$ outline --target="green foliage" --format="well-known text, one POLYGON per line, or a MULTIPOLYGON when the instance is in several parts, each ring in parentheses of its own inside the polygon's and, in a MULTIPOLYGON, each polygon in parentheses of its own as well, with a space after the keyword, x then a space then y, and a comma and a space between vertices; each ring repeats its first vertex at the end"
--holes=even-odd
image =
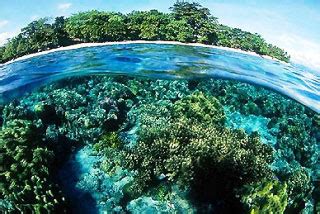
POLYGON ((31 22, 28 26, 22 29, 21 32, 22 37, 27 39, 28 44, 32 45, 31 46, 31 51, 45 50, 46 48, 50 48, 57 47, 58 45, 58 41, 55 35, 54 29, 53 29, 52 25, 48 23, 49 19, 45 18, 43 18, 36 21, 31 22))
POLYGON ((281 49, 277 47, 267 43, 265 41, 259 34, 254 34, 242 30, 237 28, 233 28, 222 25, 217 26, 217 45, 241 49, 246 51, 250 51, 255 52, 262 55, 268 55, 283 61, 288 62, 290 57, 289 58, 288 54, 281 49))
POLYGON ((66 26, 66 21, 64 17, 62 16, 58 17, 56 17, 54 23, 52 24, 52 28, 53 28, 56 46, 65 46, 73 44, 73 43, 69 37, 68 33, 66 31, 65 24, 66 26))
POLYGON ((194 41, 193 33, 193 29, 191 27, 186 21, 187 20, 174 20, 174 19, 170 21, 168 25, 166 25, 165 31, 166 33, 165 38, 166 36, 165 40, 173 41, 186 42, 190 42, 194 41))
POLYGON ((38 20, 32 22, 22 29, 20 34, 13 38, 4 46, 0 52, 0 62, 5 62, 12 59, 28 54, 46 50, 58 47, 72 44, 65 31, 64 26, 64 17, 57 17, 52 24, 50 22, 51 20, 47 18, 42 18, 38 20))
POLYGON ((162 13, 156 10, 150 10, 152 11, 141 12, 137 11, 131 12, 133 13, 128 14, 128 22, 129 38, 133 39, 156 40, 165 40, 166 38, 165 33, 166 35, 166 30, 165 32, 166 27, 170 21, 170 16, 167 14, 162 13))
POLYGON ((246 212, 251 214, 268 213, 284 213, 288 202, 287 185, 279 182, 275 180, 271 181, 265 181, 267 180, 261 182, 247 185, 243 186, 238 192, 241 201, 245 208, 246 212))
POLYGON ((130 190, 134 192, 134 195, 140 195, 146 188, 155 184, 164 178, 170 182, 176 182, 182 187, 187 187, 191 186, 193 194, 199 199, 214 201, 218 199, 225 199, 232 196, 234 189, 250 182, 258 181, 259 179, 271 177, 272 173, 268 166, 272 159, 272 149, 266 145, 262 144, 256 134, 248 136, 242 131, 238 130, 232 131, 223 127, 224 115, 222 107, 219 102, 212 97, 206 97, 201 93, 194 93, 172 104, 169 102, 164 102, 157 105, 147 105, 141 107, 141 116, 139 116, 140 128, 138 132, 139 139, 136 147, 128 150, 125 155, 126 166, 133 170, 137 170, 137 177, 130 190))
POLYGON ((126 32, 125 23, 125 18, 123 14, 117 13, 102 12, 95 10, 85 12, 81 12, 72 16, 67 19, 66 26, 66 30, 69 35, 72 39, 76 39, 85 42, 96 42, 113 41, 117 41, 124 40, 126 32))
POLYGON ((198 42, 208 44, 215 44, 217 40, 216 28, 217 24, 216 17, 211 16, 209 9, 201 6, 200 4, 196 3, 179 2, 174 4, 174 6, 170 8, 173 16, 175 20, 184 21, 188 24, 193 31, 192 33, 193 37, 193 42, 198 42))
POLYGON ((22 212, 37 212, 35 213, 58 211, 56 210, 61 209, 65 199, 61 196, 61 192, 58 192, 57 187, 50 181, 49 168, 54 158, 53 152, 48 149, 42 141, 41 127, 37 127, 34 122, 25 120, 12 120, 5 124, 0 132, 0 151, 3 151, 4 166, 1 167, 5 170, 0 173, 0 186, 2 187, 0 195, 0 199, 11 205, 2 209, 9 211, 11 210, 22 212))
POLYGON ((183 42, 197 42, 207 44, 212 44, 241 49, 271 56, 284 61, 289 61, 289 55, 281 49, 266 42, 260 35, 247 32, 236 28, 232 28, 218 24, 217 18, 211 15, 209 9, 203 7, 197 3, 180 2, 171 7, 171 13, 163 13, 156 10, 144 11, 134 11, 126 15, 119 13, 98 11, 96 10, 78 13, 66 19, 62 17, 57 17, 52 24, 48 18, 44 18, 31 22, 27 27, 23 28, 21 33, 7 42, 4 47, 0 47, 0 62, 5 62, 24 55, 62 46, 70 45, 79 42, 101 42, 112 41, 135 40, 171 40, 183 42))
POLYGON ((217 18, 211 16, 209 9, 207 8, 202 7, 201 5, 197 3, 177 2, 170 8, 172 12, 172 14, 176 20, 186 20, 191 27, 192 29, 199 30, 202 28, 203 22, 207 21, 211 19, 215 21, 216 21, 217 18))

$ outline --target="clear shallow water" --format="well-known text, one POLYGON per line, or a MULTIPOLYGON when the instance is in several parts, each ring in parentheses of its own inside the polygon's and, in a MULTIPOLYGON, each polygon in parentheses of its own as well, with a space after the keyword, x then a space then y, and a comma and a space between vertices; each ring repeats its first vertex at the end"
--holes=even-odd
POLYGON ((163 79, 219 78, 224 79, 232 79, 250 83, 268 88, 290 97, 320 113, 320 74, 318 73, 300 69, 291 65, 260 57, 236 52, 211 48, 175 45, 155 44, 120 44, 114 45, 91 47, 63 51, 59 51, 11 63, 0 66, 0 102, 4 103, 14 98, 16 98, 37 87, 51 81, 68 77, 93 74, 123 74, 133 76, 140 76, 163 79))

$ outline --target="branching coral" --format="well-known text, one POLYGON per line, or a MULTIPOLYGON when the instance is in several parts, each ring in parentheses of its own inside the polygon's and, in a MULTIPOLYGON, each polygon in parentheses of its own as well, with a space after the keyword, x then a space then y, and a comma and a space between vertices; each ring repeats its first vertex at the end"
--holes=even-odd
POLYGON ((36 213, 57 211, 62 209, 65 199, 62 197, 55 184, 51 182, 49 172, 50 171, 49 167, 53 160, 54 156, 53 152, 46 148, 45 143, 42 141, 41 128, 37 127, 35 122, 24 120, 13 120, 6 123, 0 132, 0 150, 3 151, 4 166, 3 167, 4 171, 0 173, 1 179, 1 191, 0 198, 11 206, 4 207, 3 209, 8 211, 13 210, 21 212, 36 212, 36 213))
POLYGON ((166 80, 157 80, 153 81, 149 80, 141 80, 133 79, 129 80, 127 84, 131 91, 137 98, 139 103, 150 103, 155 101, 164 100, 169 100, 174 101, 180 99, 185 96, 191 93, 190 88, 189 90, 187 81, 181 80, 170 81, 166 80))
MULTIPOLYGON (((56 209, 57 204, 50 202, 56 199, 60 204, 64 203, 60 194, 56 187, 50 180, 51 164, 53 160, 53 153, 58 154, 65 149, 66 144, 76 142, 97 142, 94 146, 95 152, 104 156, 105 160, 99 163, 99 167, 111 177, 117 174, 120 169, 127 167, 136 173, 135 179, 126 184, 123 190, 124 195, 132 199, 145 193, 165 187, 169 190, 173 184, 177 184, 199 202, 208 206, 202 209, 210 212, 209 203, 219 212, 219 207, 227 207, 242 206, 236 203, 235 190, 245 186, 246 192, 241 192, 242 204, 247 204, 249 198, 254 198, 248 209, 264 210, 268 207, 284 209, 286 203, 280 204, 276 196, 284 200, 286 190, 288 198, 286 212, 300 212, 312 199, 312 193, 315 200, 320 196, 318 189, 313 192, 313 184, 319 177, 319 116, 300 105, 278 95, 240 83, 216 81, 194 81, 139 80, 126 77, 88 77, 64 81, 44 88, 19 101, 6 105, 3 110, 3 127, 0 138, 1 142, 2 163, 1 184, 5 191, 1 196, 0 205, 13 208, 27 197, 34 205, 33 210, 43 208, 50 210, 56 209), (233 110, 248 117, 254 114, 265 119, 265 130, 275 140, 276 160, 272 165, 279 182, 273 180, 275 176, 268 167, 273 160, 271 147, 261 143, 257 133, 228 129, 225 123, 233 110), (30 193, 29 189, 41 184, 37 193, 30 193), (33 180, 21 180, 30 173, 34 174, 33 180), (44 187, 51 191, 54 196, 44 191, 44 187), (20 195, 12 195, 11 191, 18 191, 20 195), (9 174, 19 172, 16 177, 9 174), (36 194, 41 194, 40 199, 36 198, 36 194), (229 111, 224 111, 223 107, 228 107, 229 111), (263 183, 260 179, 270 179, 263 183), (260 203, 262 199, 266 199, 265 203, 260 203), (131 137, 138 140, 130 141, 131 137), (49 201, 47 206, 44 200, 49 201)), ((149 196, 155 199, 165 200, 168 194, 157 190, 158 197, 149 196)))
POLYGON ((310 175, 306 169, 302 168, 300 169, 296 169, 293 171, 286 174, 282 174, 281 179, 287 182, 288 186, 288 197, 289 195, 288 204, 288 211, 289 211, 293 213, 298 212, 304 208, 307 201, 311 199, 313 189, 310 175))
POLYGON ((195 120, 200 123, 209 123, 213 125, 224 125, 225 120, 225 116, 223 108, 219 101, 215 98, 211 96, 206 97, 203 93, 197 92, 192 94, 192 96, 188 96, 182 99, 175 102, 173 109, 173 117, 177 118, 186 117, 191 120, 195 120))
POLYGON ((138 133, 139 138, 137 146, 127 151, 125 156, 126 164, 129 168, 137 170, 138 176, 135 183, 132 184, 131 190, 138 194, 145 190, 146 187, 156 184, 159 180, 164 179, 177 182, 182 187, 187 187, 191 186, 193 193, 201 200, 211 201, 227 199, 233 192, 234 188, 238 187, 244 184, 273 176, 268 166, 272 159, 272 149, 266 145, 262 144, 256 134, 248 136, 242 131, 232 131, 221 126, 224 121, 224 115, 222 107, 217 100, 212 97, 207 97, 200 93, 195 93, 178 101, 172 105, 168 104, 161 106, 142 106, 146 111, 141 111, 140 120, 140 129, 138 133), (158 116, 163 115, 162 119, 158 116))
POLYGON ((319 115, 300 104, 294 101, 275 93, 271 93, 267 90, 246 84, 230 81, 219 81, 211 80, 198 83, 197 89, 201 89, 207 93, 215 96, 218 100, 232 111, 236 111, 246 115, 256 115, 264 117, 268 120, 268 132, 277 139, 275 144, 276 154, 275 162, 273 164, 273 169, 278 177, 283 181, 288 182, 288 191, 296 184, 299 186, 297 182, 291 182, 287 181, 294 178, 305 184, 300 193, 296 192, 293 194, 289 193, 289 202, 286 210, 294 210, 294 212, 299 212, 305 208, 310 201, 310 191, 313 185, 318 179, 320 159, 319 160, 320 130, 319 115))

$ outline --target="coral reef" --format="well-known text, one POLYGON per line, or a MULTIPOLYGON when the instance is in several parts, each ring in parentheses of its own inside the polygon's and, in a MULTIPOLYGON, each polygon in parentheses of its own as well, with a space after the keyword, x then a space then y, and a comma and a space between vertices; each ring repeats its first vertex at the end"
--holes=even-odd
POLYGON ((0 187, 1 185, 0 201, 5 204, 5 207, 0 207, 5 210, 23 212, 33 212, 37 213, 50 212, 56 212, 64 210, 63 205, 65 204, 65 200, 58 188, 52 181, 50 174, 50 166, 53 162, 54 158, 54 154, 42 139, 43 131, 41 125, 36 121, 21 120, 15 119, 5 123, 0 132, 0 150, 2 153, 4 159, 0 176, 0 187))
POLYGON ((272 178, 272 173, 268 166, 272 161, 272 148, 260 142, 259 136, 254 133, 248 137, 241 129, 232 131, 221 126, 225 119, 222 105, 214 98, 205 96, 201 93, 194 93, 170 105, 167 101, 166 105, 141 106, 140 122, 139 137, 136 147, 127 150, 125 156, 127 167, 137 171, 137 176, 130 188, 131 195, 140 195, 149 187, 155 185, 163 180, 178 183, 182 188, 191 187, 191 194, 200 201, 213 202, 217 200, 229 200, 232 196, 234 189, 248 183, 264 178, 272 178), (215 191, 206 191, 210 189, 215 191))
MULTIPOLYGON (((312 188, 320 188, 315 184, 319 179, 319 171, 320 161, 319 157, 320 135, 319 115, 300 104, 281 95, 269 91, 265 89, 243 83, 239 83, 234 81, 222 81, 210 80, 198 83, 197 89, 204 91, 208 94, 215 96, 227 109, 227 120, 228 124, 231 128, 244 127, 239 124, 246 118, 260 118, 264 118, 268 121, 267 128, 263 127, 257 130, 262 137, 265 137, 264 142, 273 146, 276 151, 274 154, 275 158, 272 164, 272 169, 280 180, 288 183, 288 190, 297 188, 299 191, 294 191, 288 194, 289 198, 286 212, 298 213, 305 209, 309 209, 307 204, 312 204, 311 200, 312 188), (299 183, 304 183, 304 187, 299 189, 299 183), (231 112, 240 112, 240 116, 231 112)), ((245 130, 250 133, 249 129, 245 130)))
POLYGON ((18 101, 14 101, 0 108, 2 112, 0 138, 0 183, 1 187, 0 200, 0 209, 7 211, 59 212, 68 211, 68 205, 73 206, 80 204, 79 210, 92 209, 98 212, 185 212, 189 213, 202 212, 227 212, 234 208, 243 213, 301 213, 319 212, 320 190, 319 182, 320 174, 319 160, 320 124, 319 115, 291 100, 261 88, 231 81, 211 80, 155 80, 118 76, 112 77, 98 76, 66 79, 44 87, 18 101))

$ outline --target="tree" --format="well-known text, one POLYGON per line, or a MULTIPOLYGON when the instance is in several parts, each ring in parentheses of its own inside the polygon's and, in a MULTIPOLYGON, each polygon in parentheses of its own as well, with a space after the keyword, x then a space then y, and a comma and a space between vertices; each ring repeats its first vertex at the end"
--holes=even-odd
POLYGON ((199 42, 209 44, 216 44, 217 40, 216 25, 217 27, 217 18, 211 15, 209 9, 201 6, 200 4, 196 3, 180 2, 176 2, 174 6, 170 8, 172 12, 173 17, 177 20, 185 20, 190 26, 193 30, 194 39, 195 37, 194 42, 199 42))
POLYGON ((42 18, 40 19, 32 22, 26 27, 21 30, 21 34, 22 38, 28 39, 29 47, 27 47, 33 51, 42 51, 47 49, 56 47, 58 46, 58 42, 56 36, 55 38, 54 30, 52 27, 52 25, 47 22, 51 21, 47 18, 42 18))
POLYGON ((102 12, 95 10, 91 10, 93 11, 83 12, 79 13, 68 18, 66 25, 66 30, 70 37, 73 39, 79 40, 85 42, 95 42, 114 41, 118 41, 126 39, 125 16, 119 13, 114 13, 102 12))
POLYGON ((172 20, 166 27, 165 32, 166 30, 166 37, 165 39, 170 41, 189 42, 191 42, 195 40, 195 39, 193 36, 193 30, 189 24, 184 20, 172 20))
POLYGON ((200 4, 196 3, 181 2, 177 2, 169 9, 171 10, 173 15, 176 20, 180 20, 184 19, 187 20, 188 24, 190 24, 193 29, 198 30, 202 27, 203 21, 216 20, 217 18, 211 16, 209 9, 207 8, 202 7, 200 4))
POLYGON ((66 21, 64 17, 62 16, 58 17, 56 17, 54 23, 52 24, 53 32, 54 30, 54 35, 57 41, 56 41, 58 46, 64 46, 72 44, 72 42, 67 33, 65 27, 66 21))
POLYGON ((169 24, 170 20, 170 16, 167 14, 162 13, 156 10, 150 10, 152 11, 143 12, 139 12, 135 11, 129 14, 128 17, 128 26, 129 38, 134 39, 159 40, 162 39, 164 40, 166 38, 165 33, 166 26, 169 24))
POLYGON ((3 46, 1 47, 0 48, 0 63, 4 62, 3 59, 3 53, 4 55, 5 47, 3 46))

